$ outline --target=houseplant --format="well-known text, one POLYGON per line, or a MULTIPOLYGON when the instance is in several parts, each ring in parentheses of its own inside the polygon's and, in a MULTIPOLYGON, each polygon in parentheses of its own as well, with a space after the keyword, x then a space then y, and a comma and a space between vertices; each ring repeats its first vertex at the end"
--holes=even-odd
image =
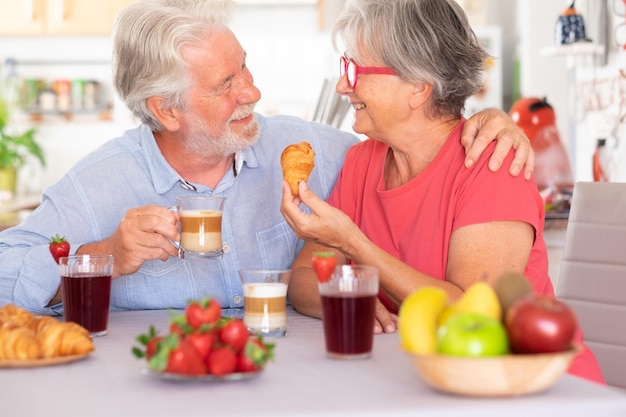
POLYGON ((8 126, 9 120, 9 111, 8 107, 4 101, 0 99, 0 201, 11 198, 15 195, 17 175, 18 170, 26 164, 29 158, 33 157, 40 162, 42 166, 45 166, 45 158, 41 148, 35 139, 36 130, 32 128, 20 133, 12 131, 8 126))

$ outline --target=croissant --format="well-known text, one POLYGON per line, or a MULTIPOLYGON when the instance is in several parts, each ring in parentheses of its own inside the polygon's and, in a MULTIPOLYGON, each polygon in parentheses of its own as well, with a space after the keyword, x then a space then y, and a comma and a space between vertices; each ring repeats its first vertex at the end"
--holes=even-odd
POLYGON ((24 327, 20 327, 14 324, 11 324, 0 327, 0 360, 23 359, 36 359, 40 357, 40 347, 35 333, 24 327))
POLYGON ((315 153, 308 142, 303 141, 298 144, 293 144, 286 147, 282 152, 280 161, 284 178, 289 183, 293 196, 299 196, 298 185, 300 181, 307 181, 314 166, 314 159, 315 153))
POLYGON ((9 304, 0 309, 0 360, 21 359, 37 359, 88 353, 94 350, 93 342, 88 332, 84 327, 72 322, 62 322, 53 317, 36 315, 13 305, 9 304))
POLYGON ((59 322, 58 320, 50 316, 33 316, 26 324, 26 328, 32 331, 38 336, 43 333, 43 330, 49 326, 59 322))
POLYGON ((41 349, 41 355, 45 358, 88 353, 94 350, 93 343, 86 329, 76 323, 70 322, 58 322, 48 326, 38 336, 41 349))
POLYGON ((33 314, 12 304, 7 304, 0 308, 0 324, 12 322, 22 326, 32 318, 33 314))

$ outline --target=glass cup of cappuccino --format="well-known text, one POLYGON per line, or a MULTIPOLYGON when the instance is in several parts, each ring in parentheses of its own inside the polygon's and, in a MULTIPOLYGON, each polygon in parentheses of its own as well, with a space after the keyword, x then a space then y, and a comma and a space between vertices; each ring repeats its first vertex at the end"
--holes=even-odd
POLYGON ((194 196, 190 197, 177 197, 177 203, 176 210, 179 214, 180 218, 180 225, 181 239, 178 243, 179 251, 179 257, 182 259, 193 258, 206 258, 219 256, 223 256, 222 233, 222 216, 225 197, 213 197, 194 196))
POLYGON ((286 335, 287 329, 287 320, 286 307, 287 291, 291 270, 262 269, 239 270, 244 296, 244 310, 243 321, 250 331, 268 337, 281 337, 286 335))

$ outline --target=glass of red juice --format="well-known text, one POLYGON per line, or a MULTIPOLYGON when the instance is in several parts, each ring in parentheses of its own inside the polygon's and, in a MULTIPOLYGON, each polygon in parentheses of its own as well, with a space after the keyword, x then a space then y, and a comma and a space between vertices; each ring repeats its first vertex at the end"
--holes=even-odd
POLYGON ((374 266, 360 265, 339 265, 335 270, 329 281, 319 284, 322 306, 323 323, 327 356, 336 359, 355 359, 370 358, 373 345, 376 300, 379 284, 378 270, 374 266))
POLYGON ((59 264, 65 321, 74 322, 84 327, 93 337, 106 335, 107 331, 110 299, 111 281, 114 260, 112 255, 73 255, 66 257, 60 257, 59 264))

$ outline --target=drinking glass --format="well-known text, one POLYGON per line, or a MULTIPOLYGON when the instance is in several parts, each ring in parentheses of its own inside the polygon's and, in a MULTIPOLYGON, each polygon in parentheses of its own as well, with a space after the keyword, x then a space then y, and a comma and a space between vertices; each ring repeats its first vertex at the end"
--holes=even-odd
POLYGON ((93 337, 106 335, 107 331, 110 299, 111 282, 114 260, 112 255, 73 255, 66 257, 60 257, 59 262, 59 268, 60 272, 65 321, 74 322, 84 327, 93 337))
POLYGON ((179 243, 179 256, 181 259, 190 258, 209 258, 223 255, 222 238, 222 216, 225 197, 212 197, 195 196, 191 197, 177 197, 177 204, 176 209, 180 215, 181 239, 179 243))
POLYGON ((322 302, 323 323, 327 355, 332 358, 339 359, 351 359, 370 358, 373 344, 376 300, 379 286, 379 279, 377 267, 363 265, 341 265, 336 268, 329 281, 318 284, 322 302))
POLYGON ((251 332, 271 337, 281 337, 286 335, 287 329, 286 301, 287 291, 291 270, 251 269, 239 271, 244 295, 244 309, 243 322, 251 332))

